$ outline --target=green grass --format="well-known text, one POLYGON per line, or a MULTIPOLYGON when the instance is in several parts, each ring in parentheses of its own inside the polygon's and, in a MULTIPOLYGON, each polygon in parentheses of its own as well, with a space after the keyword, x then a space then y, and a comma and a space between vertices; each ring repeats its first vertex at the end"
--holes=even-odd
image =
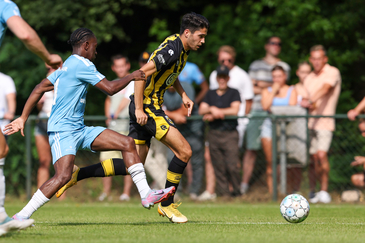
MULTIPOLYGON (((12 233, 0 238, 0 242, 131 242, 135 243, 140 242, 170 243, 185 242, 221 242, 225 243, 238 242, 350 242, 364 242, 365 236, 365 205, 340 204, 322 205, 311 205, 311 210, 309 216, 302 224, 288 224, 280 215, 278 203, 250 204, 241 202, 197 204, 189 202, 181 204, 181 210, 189 219, 188 223, 179 225, 170 223, 167 219, 158 216, 157 207, 153 208, 149 211, 142 208, 137 200, 127 203, 78 203, 67 201, 60 202, 53 200, 33 215, 37 225, 19 233, 12 233)), ((25 204, 18 202, 6 202, 6 211, 11 215, 18 211, 25 204)))

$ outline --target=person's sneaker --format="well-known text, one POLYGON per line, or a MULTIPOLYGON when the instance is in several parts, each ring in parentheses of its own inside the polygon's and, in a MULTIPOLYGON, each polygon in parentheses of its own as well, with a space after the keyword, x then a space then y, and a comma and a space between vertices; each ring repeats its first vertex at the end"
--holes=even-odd
POLYGON ((202 201, 215 200, 217 196, 216 193, 214 193, 212 194, 207 191, 204 191, 198 198, 199 201, 202 201))
POLYGON ((195 193, 190 193, 189 195, 190 199, 196 201, 198 199, 198 195, 195 193))
POLYGON ((149 209, 155 205, 153 204, 156 204, 165 201, 171 196, 173 195, 175 191, 175 187, 173 186, 172 186, 165 189, 157 190, 150 190, 144 199, 143 197, 141 201, 143 207, 149 209))
POLYGON ((0 236, 4 235, 9 232, 13 231, 17 231, 25 229, 33 225, 34 221, 33 219, 29 219, 17 220, 13 218, 8 217, 4 220, 4 221, 0 223, 0 236))
POLYGON ((121 201, 130 201, 130 197, 126 194, 123 193, 119 198, 121 201))
POLYGON ((316 193, 314 192, 316 191, 310 191, 309 196, 308 195, 309 199, 310 199, 314 198, 316 193))
POLYGON ((326 204, 331 202, 331 198, 330 194, 326 191, 320 191, 319 194, 320 194, 319 198, 319 202, 323 203, 327 203, 326 204))
POLYGON ((103 201, 107 198, 107 194, 103 192, 98 198, 99 201, 103 201))
POLYGON ((74 165, 72 176, 69 182, 65 183, 67 184, 65 185, 60 189, 56 192, 56 197, 58 198, 69 188, 77 184, 77 177, 80 170, 80 168, 78 166, 74 165))
POLYGON ((320 198, 320 192, 318 192, 314 194, 314 197, 310 198, 309 201, 311 203, 318 203, 320 198))
POLYGON ((247 193, 249 187, 248 184, 244 183, 241 183, 240 187, 240 191, 242 195, 247 193))
POLYGON ((173 203, 168 206, 165 207, 160 204, 158 206, 158 213, 162 216, 164 217, 165 216, 173 223, 185 223, 188 221, 187 217, 182 214, 181 213, 177 208, 178 207, 182 204, 180 203, 173 203))

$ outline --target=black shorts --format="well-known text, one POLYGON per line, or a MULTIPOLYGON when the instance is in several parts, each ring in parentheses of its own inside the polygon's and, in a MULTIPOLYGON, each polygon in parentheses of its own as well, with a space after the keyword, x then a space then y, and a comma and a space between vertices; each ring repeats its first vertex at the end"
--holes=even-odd
POLYGON ((144 111, 148 117, 146 125, 141 126, 137 123, 135 113, 135 104, 133 99, 132 99, 129 106, 130 123, 129 134, 130 137, 134 138, 136 144, 139 145, 145 144, 150 145, 150 141, 153 136, 159 141, 168 131, 171 126, 176 127, 172 120, 167 116, 160 106, 156 108, 154 105, 144 105, 144 111))

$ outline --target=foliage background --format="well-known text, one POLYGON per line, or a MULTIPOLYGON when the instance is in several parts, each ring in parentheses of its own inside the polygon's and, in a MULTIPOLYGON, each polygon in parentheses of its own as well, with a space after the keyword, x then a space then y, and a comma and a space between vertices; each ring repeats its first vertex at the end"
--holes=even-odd
MULTIPOLYGON (((145 50, 153 51, 165 37, 179 31, 179 24, 183 14, 192 11, 202 14, 207 17, 211 25, 204 48, 192 53, 188 60, 198 64, 208 80, 210 72, 217 66, 216 53, 219 46, 226 44, 234 46, 237 52, 236 64, 247 71, 251 62, 264 56, 264 45, 267 38, 273 35, 281 37, 283 45, 280 57, 292 67, 290 83, 298 82, 295 75, 296 66, 299 62, 307 59, 310 46, 321 43, 328 49, 329 63, 340 69, 342 76, 342 91, 336 113, 345 113, 364 97, 364 58, 365 38, 363 29, 365 12, 364 0, 234 0, 230 1, 156 0, 66 0, 60 1, 38 0, 15 0, 19 7, 23 18, 37 31, 49 50, 60 55, 65 59, 71 54, 71 47, 66 43, 72 31, 80 27, 87 27, 94 31, 99 41, 98 54, 95 63, 99 71, 111 79, 115 78, 110 69, 110 58, 113 54, 122 53, 128 56, 132 62, 132 71, 138 67, 137 60, 140 53, 145 50)), ((23 44, 8 30, 0 52, 0 71, 13 77, 17 87, 17 115, 21 113, 23 106, 33 87, 45 77, 46 71, 41 60, 25 48, 23 44)), ((86 115, 102 115, 105 95, 94 88, 90 88, 86 115)), ((12 166, 9 174, 18 169, 21 176, 26 168, 18 165, 20 159, 12 156, 14 163, 7 163, 6 167, 12 166)), ((24 140, 17 140, 13 142, 20 145, 24 140)), ((356 132, 355 125, 352 132, 356 132)))

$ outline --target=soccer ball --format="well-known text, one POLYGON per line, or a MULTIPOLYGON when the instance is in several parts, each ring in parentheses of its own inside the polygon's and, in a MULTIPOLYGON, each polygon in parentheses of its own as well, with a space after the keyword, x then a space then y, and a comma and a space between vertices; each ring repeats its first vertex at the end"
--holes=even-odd
POLYGON ((296 194, 290 194, 283 199, 280 205, 280 211, 285 220, 291 223, 299 223, 304 221, 308 216, 310 211, 310 207, 308 202, 302 195, 296 194))

